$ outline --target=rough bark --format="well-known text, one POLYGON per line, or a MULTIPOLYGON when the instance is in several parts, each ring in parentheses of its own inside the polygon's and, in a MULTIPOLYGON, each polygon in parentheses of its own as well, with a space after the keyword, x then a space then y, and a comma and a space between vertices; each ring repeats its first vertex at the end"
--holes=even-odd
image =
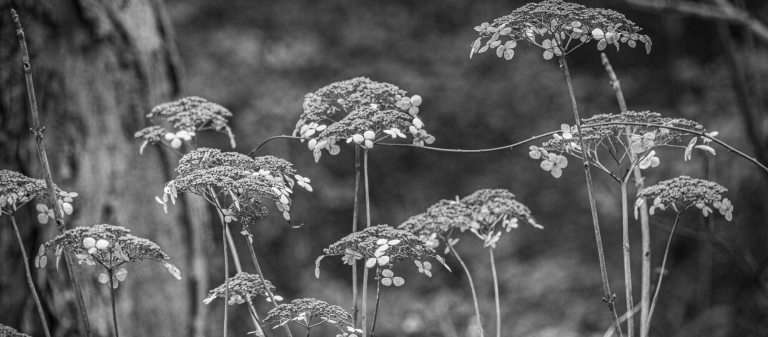
MULTIPOLYGON (((176 160, 149 152, 140 158, 133 133, 145 125, 145 115, 153 105, 178 96, 180 72, 170 29, 162 0, 131 0, 109 1, 86 0, 46 1, 18 1, 0 0, 0 13, 7 18, 12 7, 19 12, 26 30, 32 60, 41 116, 55 182, 66 190, 80 193, 75 203, 76 213, 67 219, 72 226, 105 223, 127 226, 136 234, 157 241, 184 272, 185 281, 176 281, 159 264, 143 263, 129 267, 129 276, 117 291, 119 321, 127 328, 124 335, 147 336, 166 336, 186 334, 199 301, 195 299, 200 285, 192 275, 192 238, 201 236, 200 229, 193 234, 186 223, 207 219, 205 215, 183 216, 177 206, 166 216, 154 201, 176 160)), ((0 23, 0 167, 17 170, 34 177, 40 177, 40 168, 35 156, 33 139, 30 135, 18 48, 10 19, 2 19, 0 23)), ((72 298, 65 272, 51 267, 36 272, 36 280, 51 312, 51 324, 55 336, 72 336, 76 330, 72 298)), ((0 267, 0 291, 5 299, 0 304, 0 320, 33 335, 38 333, 23 282, 19 282, 21 265, 4 263, 0 267)), ((96 281, 96 270, 80 266, 76 272, 81 282, 95 335, 109 335, 109 290, 96 281)), ((36 225, 33 216, 19 219, 30 253, 56 233, 55 225, 36 225)), ((0 224, 0 247, 10 247, 5 242, 11 238, 4 222, 0 224)), ((17 260, 10 249, 0 248, 0 261, 17 260)))

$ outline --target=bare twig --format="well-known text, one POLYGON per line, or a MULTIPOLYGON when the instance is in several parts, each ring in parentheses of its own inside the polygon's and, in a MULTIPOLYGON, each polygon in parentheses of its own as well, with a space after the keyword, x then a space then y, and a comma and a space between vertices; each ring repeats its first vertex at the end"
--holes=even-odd
POLYGON ((717 4, 695 3, 691 1, 646 0, 621 0, 625 3, 640 10, 653 11, 670 12, 682 15, 708 20, 720 21, 743 26, 751 31, 763 41, 768 42, 768 26, 745 10, 741 9, 726 1, 718 1, 717 4))
MULTIPOLYGON (((608 308, 610 316, 618 333, 619 337, 623 336, 617 313, 614 305, 615 295, 611 290, 608 277, 602 240, 593 188, 592 178, 589 163, 585 154, 582 158, 583 162, 590 207, 600 267, 603 290, 603 300, 606 304, 608 308)), ((581 120, 579 115, 573 86, 566 58, 562 55, 560 62, 568 87, 575 121, 580 141, 580 145, 582 149, 587 149, 585 145, 582 130, 581 120)))
MULTIPOLYGON (((61 207, 57 201, 58 199, 55 191, 51 172, 45 148, 44 134, 44 128, 41 124, 39 117, 32 73, 32 68, 29 55, 24 32, 18 15, 15 10, 11 9, 12 18, 16 27, 16 32, 21 48, 23 68, 24 72, 29 103, 29 108, 33 123, 31 131, 35 137, 38 156, 41 166, 46 184, 51 205, 58 230, 62 232, 67 228, 63 218, 61 207)), ((84 302, 82 291, 73 270, 73 265, 69 251, 64 253, 66 266, 76 294, 76 305, 79 318, 78 323, 79 332, 81 336, 90 337, 91 333, 90 324, 88 320, 87 311, 84 302)))

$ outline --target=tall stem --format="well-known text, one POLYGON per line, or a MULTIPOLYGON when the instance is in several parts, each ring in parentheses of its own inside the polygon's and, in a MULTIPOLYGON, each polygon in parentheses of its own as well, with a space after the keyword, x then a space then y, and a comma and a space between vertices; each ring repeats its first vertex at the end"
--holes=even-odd
MULTIPOLYGON (((370 193, 368 173, 368 149, 363 149, 363 167, 364 177, 366 212, 366 228, 371 227, 370 193)), ((369 274, 368 269, 370 268, 365 268, 363 273, 362 296, 362 315, 362 323, 363 337, 366 337, 367 323, 367 286, 369 274)))
POLYGON ((11 222, 14 231, 20 248, 26 275, 27 282, 41 320, 41 323, 46 337, 51 337, 44 311, 34 284, 31 273, 25 247, 22 239, 14 215, 9 215, 11 222))
MULTIPOLYGON (((39 117, 32 73, 32 69, 24 32, 18 14, 12 9, 12 19, 16 27, 16 32, 20 45, 22 56, 23 72, 24 72, 29 103, 29 109, 33 122, 32 133, 34 134, 36 142, 36 148, 46 184, 51 205, 50 209, 54 210, 54 217, 59 231, 62 232, 67 228, 62 215, 61 207, 58 203, 45 147, 44 134, 43 136, 44 128, 41 124, 39 117)), ((65 262, 76 296, 76 302, 78 317, 78 329, 81 336, 87 337, 91 337, 91 330, 83 295, 78 281, 74 273, 72 259, 68 251, 64 251, 65 262)))
POLYGON ((229 294, 229 265, 227 233, 227 226, 226 222, 222 222, 222 236, 223 248, 224 266, 225 270, 224 274, 225 280, 225 287, 224 310, 223 333, 223 337, 227 336, 228 328, 227 330, 228 320, 229 294))
MULTIPOLYGON (((360 179, 361 169, 360 148, 356 146, 355 149, 355 185, 353 213, 352 229, 352 233, 357 232, 358 228, 359 199, 360 179)), ((353 259, 352 270, 352 307, 353 325, 356 329, 358 326, 358 314, 359 310, 358 303, 358 271, 357 260, 353 259)))
MULTIPOLYGON (((650 301, 651 269, 651 251, 650 230, 648 208, 647 203, 642 203, 639 208, 641 228, 642 272, 641 289, 640 320, 640 337, 648 337, 647 323, 650 301)), ((628 110, 627 106, 620 83, 605 53, 601 53, 602 62, 609 76, 611 86, 614 92, 621 112, 625 114, 628 110)), ((644 188, 644 180, 640 168, 635 165, 632 169, 636 190, 639 191, 644 188)), ((627 144, 631 144, 631 137, 632 129, 629 125, 625 127, 627 144)), ((636 156, 631 153, 631 162, 635 161, 636 156)))
POLYGON ((110 295, 111 301, 112 313, 114 332, 114 337, 119 337, 117 319, 116 312, 115 295, 114 290, 115 288, 113 282, 113 269, 107 269, 108 273, 109 281, 108 285, 110 289, 110 295))
MULTIPOLYGON (((374 313, 372 321, 371 331, 370 332, 370 336, 373 337, 375 336, 375 330, 377 319, 380 300, 380 296, 381 282, 380 277, 377 276, 376 281, 377 281, 376 292, 376 297, 374 313)), ((381 275, 381 274, 377 267, 377 275, 381 275)))
POLYGON ((560 61, 566 80, 569 91, 573 113, 582 150, 585 151, 585 155, 582 156, 587 188, 591 213, 595 236, 601 273, 603 292, 603 300, 608 307, 609 313, 619 337, 623 336, 614 303, 615 297, 611 289, 608 277, 602 240, 593 188, 592 175, 591 177, 590 167, 586 153, 586 149, 582 133, 581 122, 575 97, 574 90, 566 58, 567 57, 561 56, 560 61))
POLYGON ((361 314, 361 318, 362 322, 361 323, 362 337, 366 337, 367 335, 367 282, 369 274, 369 268, 364 268, 363 274, 362 293, 361 314))
POLYGON ((254 307, 250 298, 247 299, 248 306, 248 310, 251 316, 253 321, 256 328, 256 331, 262 333, 260 334, 266 337, 267 336, 266 332, 261 326, 261 321, 259 316, 254 307))
MULTIPOLYGON (((266 280, 263 273, 259 263, 253 247, 249 241, 248 246, 251 257, 254 264, 256 271, 262 280, 266 280)), ((278 306, 277 301, 272 291, 265 287, 265 291, 267 294, 271 302, 275 308, 278 306)), ((292 336, 290 329, 287 325, 283 325, 284 329, 288 336, 292 336)))
POLYGON ((658 279, 654 295, 651 304, 648 317, 647 325, 646 329, 649 330, 651 321, 659 295, 660 289, 666 269, 666 264, 671 244, 674 234, 679 222, 680 214, 677 214, 668 239, 666 245, 661 268, 661 272, 658 279))
POLYGON ((492 274, 493 278, 494 292, 495 305, 496 315, 496 337, 501 337, 501 324, 500 301, 498 279, 495 263, 495 260, 493 250, 493 248, 489 248, 489 254, 492 274))
POLYGON ((457 259, 464 270, 469 282, 470 287, 472 295, 475 313, 477 319, 478 329, 481 337, 484 337, 484 333, 482 323, 479 307, 479 303, 473 279, 468 268, 463 260, 453 246, 448 240, 445 240, 448 247, 451 252, 457 259))
MULTIPOLYGON (((631 256, 629 236, 628 204, 627 187, 627 179, 624 179, 621 184, 622 221, 622 247, 624 267, 625 288, 626 304, 627 312, 630 313, 634 307, 632 283, 631 264, 631 256)), ((627 335, 630 337, 634 336, 634 315, 629 314, 627 318, 627 335)))

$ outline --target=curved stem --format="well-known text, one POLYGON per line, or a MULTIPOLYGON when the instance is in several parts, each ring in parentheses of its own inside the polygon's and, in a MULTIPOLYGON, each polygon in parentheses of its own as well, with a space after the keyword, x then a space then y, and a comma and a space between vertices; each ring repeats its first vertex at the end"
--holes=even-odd
POLYGON ((377 273, 376 282, 377 280, 376 292, 376 296, 375 307, 373 316, 371 329, 370 334, 371 337, 375 337, 375 330, 380 300, 380 296, 381 282, 380 278, 378 275, 381 275, 379 270, 377 266, 377 273))
POLYGON ((662 283, 666 268, 666 264, 671 244, 674 234, 679 222, 680 214, 677 214, 668 239, 666 245, 661 268, 661 272, 658 279, 654 295, 651 304, 648 316, 647 327, 644 327, 649 330, 651 321, 659 295, 660 289, 662 283))
POLYGON ((14 216, 13 215, 9 215, 11 222, 14 231, 20 248, 27 281, 29 287, 39 315, 41 320, 41 323, 46 337, 51 337, 44 311, 33 281, 27 255, 23 241, 14 216))
POLYGON ((493 248, 489 248, 489 254, 492 274, 493 278, 494 292, 495 305, 496 315, 496 337, 501 337, 501 324, 500 301, 498 279, 495 263, 495 260, 493 250, 493 248))
POLYGON ((481 316, 479 308, 479 303, 473 279, 468 268, 463 260, 453 246, 448 240, 445 240, 446 244, 451 252, 457 259, 464 270, 469 282, 470 287, 472 295, 475 313, 477 319, 478 329, 481 337, 484 337, 484 334, 481 316))
MULTIPOLYGON (((361 171, 360 148, 355 146, 355 185, 353 213, 352 229, 352 233, 357 232, 358 226, 359 200, 360 178, 361 171)), ((353 259, 352 270, 352 307, 353 325, 356 329, 358 326, 358 315, 359 311, 358 302, 358 269, 357 260, 353 259)))
MULTIPOLYGON (((38 157, 46 184, 51 205, 50 209, 54 210, 54 216, 57 228, 61 234, 65 230, 66 226, 62 213, 60 204, 58 204, 54 185, 45 147, 44 132, 45 128, 41 124, 39 116, 37 103, 32 74, 32 67, 29 55, 24 32, 18 15, 15 10, 11 9, 12 19, 14 23, 21 50, 23 71, 25 76, 25 81, 29 105, 29 109, 33 122, 31 130, 35 138, 38 157)), ((78 329, 81 336, 87 337, 91 337, 91 329, 82 291, 78 281, 74 273, 72 259, 69 252, 65 251, 65 262, 75 293, 78 318, 78 329)))
POLYGON ((114 337, 119 337, 117 320, 116 313, 115 295, 114 290, 115 288, 113 282, 113 269, 107 269, 109 280, 108 285, 110 289, 110 295, 111 301, 112 313, 114 332, 114 337))
MULTIPOLYGON (((621 184, 622 223, 622 247, 624 267, 625 294, 627 313, 631 312, 634 307, 631 266, 631 255, 629 235, 628 205, 627 186, 627 180, 625 179, 621 184)), ((628 315, 627 320, 627 335, 630 337, 634 335, 634 315, 628 315)))
MULTIPOLYGON (((610 287, 604 253, 595 199, 594 196, 593 186, 589 163, 585 154, 582 158, 584 169, 591 213, 601 273, 603 289, 603 300, 607 305, 609 313, 619 337, 623 336, 614 303, 615 297, 610 287)), ((581 149, 586 149, 582 132, 582 127, 575 96, 573 85, 565 55, 560 60, 560 61, 566 80, 570 95, 574 118, 579 136, 581 149)))

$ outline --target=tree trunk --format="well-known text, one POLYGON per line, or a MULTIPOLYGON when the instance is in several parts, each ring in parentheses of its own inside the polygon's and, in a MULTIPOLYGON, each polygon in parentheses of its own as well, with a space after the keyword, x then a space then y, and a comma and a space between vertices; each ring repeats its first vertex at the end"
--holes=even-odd
MULTIPOLYGON (((128 267, 129 275, 117 291, 119 320, 127 336, 152 336, 205 335, 204 331, 188 331, 193 319, 204 320, 205 314, 199 312, 201 289, 208 289, 207 279, 193 276, 193 240, 204 236, 200 229, 208 213, 188 216, 181 211, 197 206, 190 203, 170 209, 166 216, 153 198, 163 192, 161 186, 172 174, 177 158, 155 151, 147 151, 141 158, 132 133, 146 125, 145 115, 153 105, 169 100, 179 94, 179 67, 163 0, 66 0, 54 1, 0 0, 0 167, 17 170, 33 177, 41 177, 29 124, 19 49, 10 18, 10 9, 15 8, 19 13, 27 35, 41 115, 54 181, 65 190, 80 193, 75 202, 75 213, 68 218, 68 226, 108 223, 127 227, 135 234, 156 241, 184 272, 184 281, 176 281, 160 264, 140 263, 128 267), (196 231, 190 230, 193 220, 196 231)), ((24 284, 17 252, 4 220, 0 224, 0 276, 0 321, 33 335, 40 333, 24 284)), ((77 330, 73 298, 64 270, 55 270, 52 262, 46 270, 38 270, 35 275, 56 336, 74 336, 77 330)), ((95 337, 109 335, 108 289, 96 281, 97 269, 76 265, 95 337)), ((56 235, 55 225, 37 225, 30 211, 20 222, 29 253, 34 254, 38 246, 56 235)))

